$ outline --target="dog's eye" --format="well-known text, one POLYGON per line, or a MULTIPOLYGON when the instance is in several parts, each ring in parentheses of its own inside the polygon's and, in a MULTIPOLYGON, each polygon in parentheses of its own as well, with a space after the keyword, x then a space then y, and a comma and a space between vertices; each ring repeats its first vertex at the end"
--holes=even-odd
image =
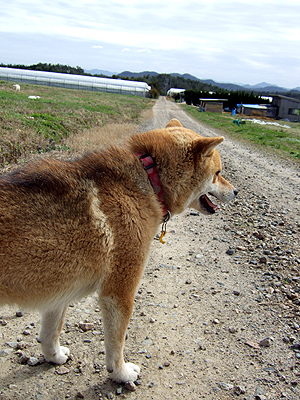
POLYGON ((217 177, 219 175, 221 171, 217 171, 216 174, 217 177))

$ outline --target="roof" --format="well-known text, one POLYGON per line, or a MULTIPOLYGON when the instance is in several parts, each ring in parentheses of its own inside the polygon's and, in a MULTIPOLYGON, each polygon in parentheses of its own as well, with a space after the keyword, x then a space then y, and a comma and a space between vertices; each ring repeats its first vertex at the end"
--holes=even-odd
POLYGON ((267 110, 267 107, 262 105, 254 104, 243 104, 242 107, 246 108, 259 109, 263 110, 267 110))
POLYGON ((178 94, 176 93, 181 93, 185 92, 185 89, 175 88, 171 88, 167 91, 167 95, 178 94))
POLYGON ((276 97, 284 100, 287 100, 295 102, 300 103, 300 99, 290 97, 282 95, 274 94, 270 96, 274 97, 272 98, 276 97))
POLYGON ((219 99, 205 98, 201 98, 198 100, 204 101, 217 102, 215 101, 219 102, 224 101, 228 101, 228 99, 219 99))

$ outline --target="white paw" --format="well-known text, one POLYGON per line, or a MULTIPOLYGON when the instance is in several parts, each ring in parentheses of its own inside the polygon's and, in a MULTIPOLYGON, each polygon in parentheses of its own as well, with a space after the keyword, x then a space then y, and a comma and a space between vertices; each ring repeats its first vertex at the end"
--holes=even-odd
POLYGON ((44 356, 47 362, 51 362, 60 365, 65 363, 68 359, 70 353, 68 348, 67 347, 59 346, 58 351, 55 351, 57 352, 50 354, 51 353, 45 354, 44 355, 44 356))
POLYGON ((118 370, 113 371, 111 374, 111 378, 116 382, 120 383, 133 382, 137 380, 139 376, 140 372, 140 368, 136 365, 132 363, 123 363, 122 368, 118 370))

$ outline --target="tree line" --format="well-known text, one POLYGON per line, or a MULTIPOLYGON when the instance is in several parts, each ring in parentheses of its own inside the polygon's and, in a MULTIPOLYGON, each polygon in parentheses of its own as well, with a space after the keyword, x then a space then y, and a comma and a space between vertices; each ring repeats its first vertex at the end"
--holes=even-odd
POLYGON ((189 105, 194 105, 196 106, 200 104, 200 98, 206 98, 211 99, 215 98, 222 99, 228 99, 224 104, 224 106, 230 109, 237 107, 237 104, 269 104, 269 99, 263 99, 260 95, 256 94, 252 91, 253 92, 247 92, 246 90, 238 91, 232 91, 230 92, 227 90, 217 88, 219 89, 213 92, 211 91, 202 91, 186 90, 184 94, 185 101, 189 105))
POLYGON ((46 63, 39 63, 27 66, 22 64, 2 64, 1 62, 0 67, 6 67, 18 69, 32 70, 43 71, 52 72, 65 73, 81 75, 84 75, 84 69, 78 66, 74 67, 67 65, 56 64, 46 63))

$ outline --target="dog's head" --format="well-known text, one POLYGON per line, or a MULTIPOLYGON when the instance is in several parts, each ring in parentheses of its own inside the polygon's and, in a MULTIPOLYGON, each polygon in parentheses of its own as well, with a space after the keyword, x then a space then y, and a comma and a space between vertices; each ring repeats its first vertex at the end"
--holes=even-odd
POLYGON ((146 153, 150 154, 155 159, 165 198, 166 205, 173 215, 181 212, 186 208, 191 207, 204 214, 212 214, 217 210, 218 206, 211 201, 210 196, 213 196, 222 202, 228 202, 236 197, 238 191, 227 181, 221 175, 221 161, 220 156, 216 148, 224 139, 223 137, 203 137, 192 131, 183 127, 178 120, 174 119, 167 124, 166 128, 140 134, 134 135, 130 141, 131 147, 134 152, 146 153))

